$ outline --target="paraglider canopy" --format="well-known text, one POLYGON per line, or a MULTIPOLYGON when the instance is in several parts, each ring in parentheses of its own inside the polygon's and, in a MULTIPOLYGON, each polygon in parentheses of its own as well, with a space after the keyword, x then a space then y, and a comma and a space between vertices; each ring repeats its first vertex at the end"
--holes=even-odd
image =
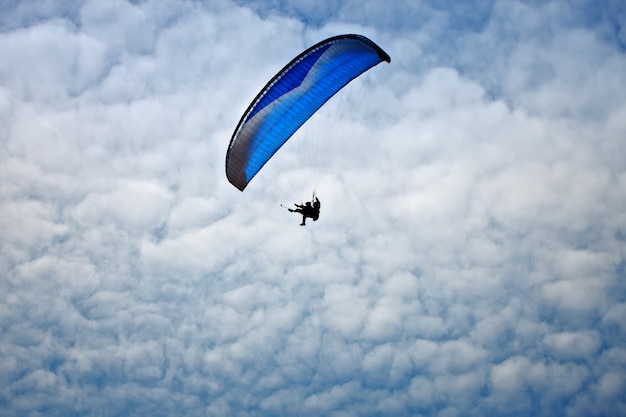
POLYGON ((295 58, 271 79, 255 98, 241 118, 233 134, 226 155, 226 172, 228 180, 242 192, 251 180, 287 140, 322 106, 336 93, 351 81, 369 69, 383 61, 390 62, 390 56, 371 40, 361 35, 347 34, 329 38, 307 49, 295 58))

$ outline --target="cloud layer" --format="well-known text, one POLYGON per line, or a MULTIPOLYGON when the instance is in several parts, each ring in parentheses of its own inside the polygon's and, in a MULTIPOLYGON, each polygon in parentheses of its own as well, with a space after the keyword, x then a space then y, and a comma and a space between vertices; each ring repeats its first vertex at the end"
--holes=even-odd
POLYGON ((0 415, 334 416, 391 415, 617 416, 626 414, 626 288, 625 283, 626 197, 626 102, 625 11, 621 3, 488 1, 471 8, 437 2, 278 2, 74 1, 63 5, 41 0, 0 5, 0 149, 0 415), (363 33, 377 42, 393 57, 331 101, 242 194, 226 182, 223 156, 233 128, 248 103, 271 76, 302 49, 328 36, 350 32, 363 33), (312 175, 323 205, 321 220, 301 229, 299 219, 278 206, 309 197, 312 175))

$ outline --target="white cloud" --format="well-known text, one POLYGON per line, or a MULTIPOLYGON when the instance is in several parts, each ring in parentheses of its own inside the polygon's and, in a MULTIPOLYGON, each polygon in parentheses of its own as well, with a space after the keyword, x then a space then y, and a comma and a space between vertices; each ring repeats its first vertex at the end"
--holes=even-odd
POLYGON ((341 5, 291 1, 250 5, 246 2, 88 1, 60 5, 41 0, 0 7, 0 154, 0 400, 7 415, 375 415, 622 415, 624 410, 625 328, 623 243, 626 231, 623 139, 626 128, 622 31, 620 6, 582 3, 483 2, 472 7, 430 2, 347 2, 341 5), (224 179, 224 152, 239 116, 259 88, 301 49, 339 31, 362 32, 381 44, 392 55, 392 64, 379 66, 333 101, 313 124, 335 126, 308 130, 287 146, 243 194, 224 179), (332 134, 333 151, 325 155, 318 191, 323 204, 320 221, 299 227, 299 218, 278 207, 311 192, 288 187, 296 176, 308 176, 298 141, 332 134))
POLYGON ((550 334, 546 336, 545 341, 548 346, 554 353, 557 358, 562 360, 583 359, 593 357, 597 352, 601 344, 601 337, 599 333, 594 331, 587 331, 583 332, 567 332, 550 334))

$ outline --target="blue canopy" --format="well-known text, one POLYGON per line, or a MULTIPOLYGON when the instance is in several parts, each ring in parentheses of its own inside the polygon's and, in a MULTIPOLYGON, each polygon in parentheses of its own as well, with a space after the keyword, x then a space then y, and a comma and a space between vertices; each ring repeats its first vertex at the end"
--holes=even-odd
POLYGON ((309 48, 295 58, 268 82, 250 105, 240 120, 231 139, 226 156, 226 172, 228 180, 242 192, 250 181, 287 140, 329 99, 352 80, 382 61, 390 62, 390 56, 373 42, 364 36, 349 34, 329 38, 309 48))

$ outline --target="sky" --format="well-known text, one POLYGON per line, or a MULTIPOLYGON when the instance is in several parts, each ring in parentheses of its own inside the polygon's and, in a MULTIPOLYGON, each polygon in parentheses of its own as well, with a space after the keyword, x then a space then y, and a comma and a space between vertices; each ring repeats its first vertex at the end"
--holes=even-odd
POLYGON ((344 416, 626 416, 626 3, 620 0, 484 0, 473 2, 422 0, 268 0, 137 0, 8 0, 0 3, 0 416, 344 416), (265 83, 300 51, 328 37, 355 32, 374 40, 392 57, 346 87, 287 144, 242 193, 227 182, 224 170, 225 151, 241 114, 265 83), (323 207, 319 221, 299 227, 300 218, 282 208, 311 197, 311 177, 323 207))

